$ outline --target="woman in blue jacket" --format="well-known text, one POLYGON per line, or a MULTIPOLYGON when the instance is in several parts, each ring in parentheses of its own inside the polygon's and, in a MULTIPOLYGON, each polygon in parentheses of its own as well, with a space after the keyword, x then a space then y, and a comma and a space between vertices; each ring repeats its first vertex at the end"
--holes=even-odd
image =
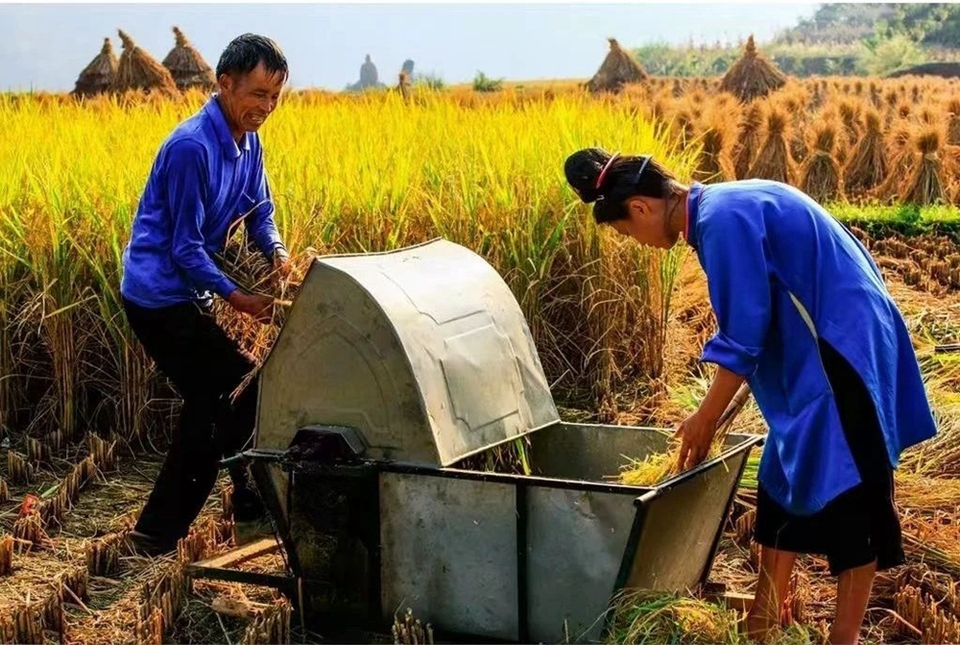
POLYGON ((718 330, 704 346, 701 361, 717 364, 716 376, 698 409, 679 426, 681 468, 691 468, 706 457, 719 417, 745 379, 770 430, 760 465, 755 540, 763 547, 757 591, 746 624, 748 636, 763 637, 776 625, 797 553, 824 554, 839 585, 831 643, 856 643, 876 572, 904 562, 898 513, 893 498, 893 471, 903 450, 935 435, 936 429, 907 327, 867 250, 842 225, 810 197, 788 185, 759 179, 684 186, 649 156, 618 156, 591 147, 572 154, 565 162, 565 178, 584 203, 593 203, 593 218, 644 245, 667 249, 683 237, 696 253, 705 275, 718 330))

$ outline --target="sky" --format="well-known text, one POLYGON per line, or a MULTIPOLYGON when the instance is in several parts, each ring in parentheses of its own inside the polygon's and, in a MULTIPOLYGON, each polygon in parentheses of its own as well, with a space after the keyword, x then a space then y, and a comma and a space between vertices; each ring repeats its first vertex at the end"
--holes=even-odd
POLYGON ((655 42, 670 43, 736 41, 752 33, 759 43, 814 12, 819 4, 756 3, 715 3, 705 4, 242 4, 0 4, 0 91, 71 91, 79 73, 98 53, 105 37, 110 37, 118 57, 123 50, 116 30, 123 29, 136 43, 160 62, 174 45, 172 26, 177 24, 214 69, 221 51, 232 38, 248 30, 275 38, 289 60, 291 86, 340 90, 359 79, 359 69, 368 53, 377 66, 381 82, 393 85, 405 59, 414 59, 416 73, 432 73, 449 84, 471 81, 480 70, 493 79, 526 80, 553 78, 587 78, 594 73, 608 51, 608 36, 629 47, 655 42))

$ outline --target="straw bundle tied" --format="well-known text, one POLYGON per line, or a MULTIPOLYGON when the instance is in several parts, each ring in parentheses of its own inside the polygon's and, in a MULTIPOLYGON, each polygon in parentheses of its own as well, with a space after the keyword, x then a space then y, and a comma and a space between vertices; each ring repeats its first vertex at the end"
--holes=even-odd
POLYGON ((732 122, 730 111, 719 108, 707 113, 700 121, 700 141, 702 145, 702 149, 694 175, 697 180, 703 183, 734 180, 735 174, 731 153, 733 141, 728 135, 728 123, 732 122))
POLYGON ((801 168, 800 189, 814 199, 820 202, 835 199, 841 192, 840 181, 840 169, 834 157, 834 153, 836 145, 836 128, 834 124, 828 121, 822 121, 815 126, 813 133, 813 141, 811 145, 813 152, 806 160, 801 168))
POLYGON ((161 63, 170 73, 178 88, 182 90, 197 88, 207 91, 213 90, 217 85, 213 69, 187 39, 179 27, 173 26, 173 31, 175 35, 175 45, 161 63))
POLYGON ((119 65, 119 61, 113 50, 110 38, 105 38, 100 52, 80 73, 72 93, 76 96, 84 97, 92 96, 109 91, 114 83, 119 65))
POLYGON ((113 88, 117 92, 135 91, 156 92, 162 94, 174 95, 178 93, 176 84, 168 70, 140 47, 122 30, 117 30, 123 43, 123 52, 119 60, 118 69, 113 88))
POLYGON ((938 203, 944 203, 948 201, 942 169, 942 163, 938 153, 943 141, 943 133, 937 125, 925 125, 918 131, 914 141, 917 152, 914 170, 901 195, 901 201, 923 206, 938 203))
POLYGON ((586 88, 591 92, 620 92, 626 84, 643 83, 649 79, 647 72, 631 53, 623 49, 615 38, 608 38, 610 50, 596 73, 586 84, 586 88))
POLYGON ((773 63, 769 61, 758 52, 753 36, 751 34, 746 44, 743 56, 733 64, 723 77, 720 86, 721 90, 732 93, 742 101, 747 102, 759 97, 763 97, 782 87, 786 84, 786 77, 773 63))
POLYGON ((951 98, 946 105, 946 110, 948 115, 947 138, 947 144, 953 146, 960 146, 960 98, 951 98))
POLYGON ((762 142, 761 133, 764 121, 764 104, 760 101, 754 101, 744 111, 739 128, 739 134, 733 154, 734 160, 734 170, 736 178, 741 179, 745 178, 758 152, 762 142))
POLYGON ((787 144, 789 123, 787 114, 780 108, 772 106, 767 115, 765 138, 757 156, 747 173, 746 177, 772 180, 788 184, 795 185, 794 179, 796 175, 795 163, 789 152, 787 144))
POLYGON ((876 109, 868 109, 864 115, 865 127, 865 133, 856 146, 844 170, 844 179, 845 189, 848 197, 865 194, 881 183, 886 175, 889 163, 886 152, 886 147, 881 129, 881 115, 876 109))

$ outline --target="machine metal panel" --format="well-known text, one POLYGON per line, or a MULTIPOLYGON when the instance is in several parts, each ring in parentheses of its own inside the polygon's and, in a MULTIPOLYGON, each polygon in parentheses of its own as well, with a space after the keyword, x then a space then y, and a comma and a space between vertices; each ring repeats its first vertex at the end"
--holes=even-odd
POLYGON ((575 424, 563 422, 531 435, 529 455, 535 474, 556 478, 589 481, 608 481, 619 474, 621 466, 628 464, 631 459, 642 459, 652 454, 662 452, 667 448, 670 433, 658 429, 639 427, 593 424, 575 424))
POLYGON ((286 448, 298 429, 315 423, 358 428, 369 446, 366 457, 447 466, 467 456, 559 421, 559 416, 522 311, 506 283, 484 259, 463 246, 442 240, 385 253, 328 256, 313 261, 299 294, 263 368, 259 402, 257 447, 286 448))
POLYGON ((717 540, 743 468, 756 438, 743 440, 741 436, 736 450, 718 461, 707 464, 686 476, 680 476, 664 483, 663 487, 641 498, 640 529, 635 552, 625 555, 631 562, 625 586, 657 590, 682 591, 690 589, 699 584, 712 560, 717 540))
POLYGON ((513 640, 519 640, 516 492, 512 484, 414 474, 382 473, 380 478, 381 538, 381 597, 385 621, 410 607, 424 624, 431 623, 435 628, 474 636, 513 640))
POLYGON ((635 494, 613 493, 532 486, 526 490, 528 553, 527 557, 528 607, 530 638, 537 642, 560 643, 568 633, 572 642, 598 641, 604 626, 602 618, 607 609, 636 513, 635 494))

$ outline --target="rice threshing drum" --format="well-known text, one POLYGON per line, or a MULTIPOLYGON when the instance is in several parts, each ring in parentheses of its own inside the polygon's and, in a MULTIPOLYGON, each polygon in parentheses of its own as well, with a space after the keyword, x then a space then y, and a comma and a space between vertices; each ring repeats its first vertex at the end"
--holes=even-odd
POLYGON ((634 588, 673 590, 691 589, 705 580, 742 470, 759 437, 731 435, 721 456, 650 488, 621 485, 614 480, 626 460, 665 450, 669 433, 653 428, 576 424, 561 421, 523 313, 502 277, 478 255, 458 244, 440 240, 387 253, 331 256, 315 259, 261 373, 256 447, 245 453, 284 544, 293 574, 302 579, 307 615, 328 626, 338 622, 380 627, 408 608, 438 633, 477 639, 551 642, 601 639, 615 593, 634 588))

